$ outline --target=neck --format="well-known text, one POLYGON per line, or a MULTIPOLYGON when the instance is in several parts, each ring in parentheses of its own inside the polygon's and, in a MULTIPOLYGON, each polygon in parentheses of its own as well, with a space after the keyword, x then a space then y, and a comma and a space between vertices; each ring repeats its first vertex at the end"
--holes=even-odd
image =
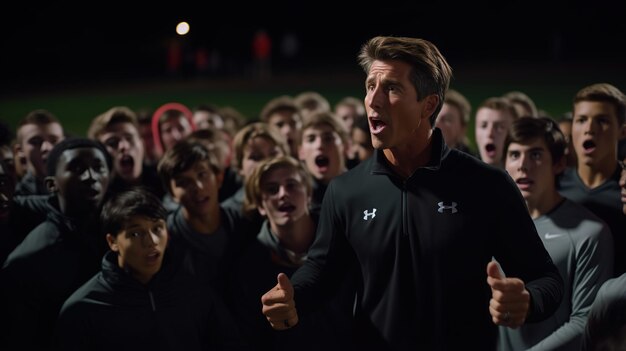
POLYGON ((529 213, 533 219, 535 219, 551 211, 563 201, 563 197, 554 189, 547 194, 539 199, 527 199, 526 203, 529 213))
POLYGON ((314 238, 316 226, 309 213, 299 219, 282 226, 278 226, 273 223, 269 223, 273 232, 279 240, 280 244, 284 247, 294 252, 299 254, 307 252, 314 238))
POLYGON ((211 208, 208 215, 203 215, 201 216, 192 214, 185 208, 183 208, 183 216, 193 230, 199 233, 210 235, 217 231, 217 230, 221 224, 221 216, 219 210, 219 206, 215 206, 211 208))
POLYGON ((416 169, 425 165, 430 161, 432 146, 432 128, 425 129, 419 128, 414 134, 414 142, 407 144, 389 148, 383 150, 385 156, 387 160, 391 165, 395 172, 406 179, 412 175, 416 169))
POLYGON ((577 170, 578 175, 584 184, 589 188, 594 188, 602 184, 612 176, 618 166, 617 163, 616 158, 607 158, 606 160, 600 161, 593 165, 586 164, 583 160, 579 160, 577 170))

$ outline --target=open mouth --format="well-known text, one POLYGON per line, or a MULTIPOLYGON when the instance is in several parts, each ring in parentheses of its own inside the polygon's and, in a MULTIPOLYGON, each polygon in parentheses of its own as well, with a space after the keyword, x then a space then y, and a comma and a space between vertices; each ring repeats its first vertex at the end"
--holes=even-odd
POLYGON ((587 140, 583 142, 583 145, 582 145, 586 152, 587 151, 592 151, 595 149, 596 145, 596 143, 592 140, 587 140))
POLYGON ((278 207, 279 211, 284 212, 285 212, 289 213, 294 211, 296 207, 294 205, 288 204, 283 204, 278 207))
POLYGON ((153 264, 158 262, 159 258, 161 255, 161 253, 157 251, 154 251, 147 255, 146 258, 148 262, 149 263, 153 264))
POLYGON ((496 151, 496 147, 495 144, 491 143, 490 143, 485 146, 485 150, 490 153, 496 151))
POLYGON ((372 118, 370 118, 370 124, 372 133, 376 134, 380 132, 386 127, 386 123, 378 119, 372 118))
POLYGON ((120 159, 119 164, 121 173, 131 173, 134 167, 134 160, 131 156, 127 155, 125 155, 120 159))
POLYGON ((328 157, 324 155, 318 155, 315 159, 315 164, 319 167, 326 167, 329 165, 330 161, 328 157))
POLYGON ((197 198, 195 199, 195 203, 200 206, 208 203, 210 198, 209 196, 203 196, 205 197, 197 198))

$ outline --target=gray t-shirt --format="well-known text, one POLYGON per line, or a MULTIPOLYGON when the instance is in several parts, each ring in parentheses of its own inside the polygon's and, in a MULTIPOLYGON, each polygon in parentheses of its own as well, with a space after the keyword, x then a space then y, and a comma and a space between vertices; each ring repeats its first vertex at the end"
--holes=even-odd
POLYGON ((589 310, 599 287, 612 276, 613 262, 613 240, 607 225, 600 219, 584 207, 566 199, 549 213, 534 219, 534 223, 544 245, 558 269, 564 281, 564 296, 559 308, 550 318, 538 323, 528 323, 516 329, 505 327, 499 327, 499 350, 576 350, 580 348, 589 310))

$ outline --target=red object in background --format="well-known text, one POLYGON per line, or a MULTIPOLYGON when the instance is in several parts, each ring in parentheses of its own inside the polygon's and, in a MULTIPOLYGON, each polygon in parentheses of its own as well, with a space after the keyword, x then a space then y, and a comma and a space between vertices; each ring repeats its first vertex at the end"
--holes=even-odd
POLYGON ((254 58, 258 60, 264 60, 268 59, 271 53, 271 40, 269 36, 266 31, 262 30, 256 33, 253 40, 253 50, 254 58))
POLYGON ((184 105, 179 103, 174 102, 170 102, 163 105, 158 108, 153 114, 151 123, 152 129, 153 134, 154 146, 158 154, 161 155, 163 154, 163 146, 161 140, 159 126, 159 119, 164 112, 170 110, 176 110, 181 111, 189 122, 192 129, 192 131, 197 129, 193 120, 193 115, 190 109, 184 105))

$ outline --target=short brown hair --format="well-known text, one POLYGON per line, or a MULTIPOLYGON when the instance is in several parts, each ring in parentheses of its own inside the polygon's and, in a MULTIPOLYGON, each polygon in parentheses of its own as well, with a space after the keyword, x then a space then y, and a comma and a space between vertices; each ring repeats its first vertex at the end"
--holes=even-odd
POLYGON ((207 161, 211 169, 215 174, 219 174, 223 171, 216 154, 208 150, 204 144, 198 141, 189 140, 188 138, 184 138, 175 144, 171 149, 167 150, 163 157, 158 164, 157 169, 161 183, 171 195, 171 189, 170 182, 179 174, 191 168, 196 163, 202 161, 207 161))
POLYGON ((286 95, 282 95, 272 99, 268 102, 265 105, 262 109, 260 115, 260 120, 267 123, 270 117, 277 112, 282 111, 286 111, 291 112, 298 115, 300 119, 299 110, 295 103, 294 99, 290 96, 286 95))
POLYGON ((579 91, 578 91, 573 100, 575 110, 576 103, 583 101, 588 101, 605 102, 613 104, 615 106, 618 122, 618 126, 620 127, 626 122, 626 98, 622 92, 619 89, 612 85, 607 83, 598 83, 585 87, 579 91))
POLYGON ((449 85, 452 75, 452 70, 444 57, 435 45, 428 41, 423 39, 403 37, 378 36, 371 39, 363 45, 359 54, 359 63, 368 75, 372 63, 377 60, 399 60, 408 63, 412 68, 410 78, 416 91, 418 100, 435 93, 439 99, 438 105, 429 119, 432 127, 434 128, 436 119, 444 101, 444 97, 449 85))
POLYGON ((330 126, 332 130, 336 132, 340 137, 344 145, 348 145, 348 132, 345 127, 333 113, 329 112, 316 112, 304 118, 302 129, 303 133, 306 129, 321 125, 326 125, 330 126))
POLYGON ((22 142, 22 137, 20 131, 21 127, 29 124, 40 125, 45 125, 49 124, 56 123, 62 126, 60 122, 54 114, 47 110, 43 109, 37 109, 29 112, 18 124, 16 130, 16 143, 21 144, 22 142))
POLYGON ((235 157, 232 161, 232 165, 237 169, 241 169, 244 153, 244 148, 248 141, 257 137, 261 137, 273 141, 282 151, 284 155, 290 154, 288 153, 289 147, 285 139, 276 128, 264 122, 256 122, 243 127, 235 136, 233 142, 233 146, 235 153, 235 157))
POLYGON ((138 130, 137 114, 129 108, 124 106, 117 106, 110 109, 93 119, 87 133, 88 138, 96 140, 109 127, 118 123, 130 123, 138 130))
POLYGON ((307 196, 312 194, 313 181, 310 173, 306 171, 302 164, 297 160, 290 156, 280 156, 262 161, 255 169, 250 177, 245 182, 245 189, 244 210, 247 214, 256 211, 262 200, 262 193, 261 184, 266 174, 276 169, 285 168, 295 170, 300 176, 306 188, 307 196))

